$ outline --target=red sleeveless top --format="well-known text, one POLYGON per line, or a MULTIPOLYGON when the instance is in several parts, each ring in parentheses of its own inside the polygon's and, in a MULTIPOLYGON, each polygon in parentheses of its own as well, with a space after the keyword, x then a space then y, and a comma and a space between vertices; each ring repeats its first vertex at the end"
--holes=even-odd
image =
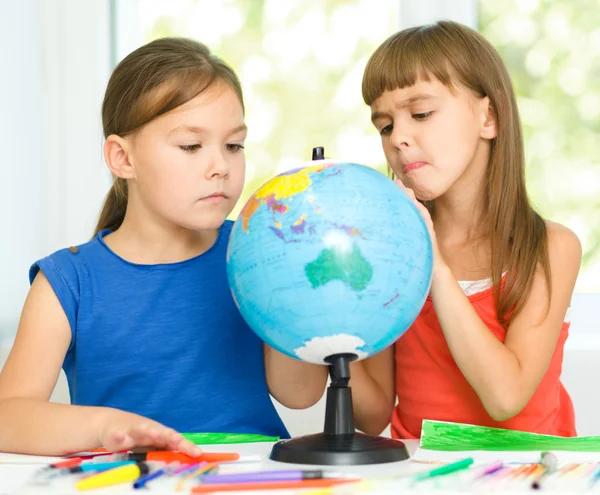
MULTIPOLYGON (((398 402, 392 414, 391 431, 393 438, 407 439, 420 437, 422 419, 456 422, 562 436, 576 436, 574 411, 571 399, 560 381, 564 347, 570 325, 567 321, 562 326, 555 351, 546 373, 536 391, 524 409, 513 418, 500 422, 494 421, 486 412, 480 400, 459 369, 450 352, 433 307, 432 300, 428 298, 421 312, 411 327, 395 344, 396 376, 396 391, 398 402)), ((492 288, 467 296, 479 317, 501 342, 505 341, 506 331, 497 320, 494 305, 492 288)))

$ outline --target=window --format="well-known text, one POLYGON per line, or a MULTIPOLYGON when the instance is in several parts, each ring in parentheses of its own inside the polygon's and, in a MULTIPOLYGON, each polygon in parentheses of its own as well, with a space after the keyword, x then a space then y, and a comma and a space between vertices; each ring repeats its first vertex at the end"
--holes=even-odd
POLYGON ((397 0, 324 2, 317 0, 289 1, 272 0, 247 2, 243 1, 183 0, 166 2, 154 0, 138 0, 135 10, 117 11, 118 23, 138 34, 128 40, 118 39, 118 56, 123 56, 143 43, 167 35, 189 36, 207 44, 212 51, 231 65, 239 75, 243 86, 249 131, 246 148, 247 174, 245 191, 231 217, 236 217, 245 200, 265 181, 276 174, 311 159, 311 149, 316 146, 324 146, 327 157, 358 162, 385 171, 385 161, 377 133, 371 127, 368 108, 360 99, 362 75, 367 59, 384 38, 398 29, 400 4, 397 0))
POLYGON ((600 4, 597 0, 559 1, 537 0, 479 0, 479 30, 499 51, 507 65, 516 89, 526 145, 528 187, 533 201, 542 215, 568 226, 578 234, 584 249, 584 260, 576 288, 577 292, 600 292, 600 4))

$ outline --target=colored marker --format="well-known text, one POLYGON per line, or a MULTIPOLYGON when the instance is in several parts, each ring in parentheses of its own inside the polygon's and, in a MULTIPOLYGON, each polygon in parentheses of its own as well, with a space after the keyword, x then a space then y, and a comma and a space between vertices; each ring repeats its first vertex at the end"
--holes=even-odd
POLYGON ((513 473, 521 468, 517 468, 509 466, 506 466, 506 468, 499 471, 498 471, 492 475, 491 474, 491 479, 495 481, 502 480, 506 478, 510 478, 515 477, 513 473))
POLYGON ((138 462, 143 461, 158 461, 170 463, 172 462, 189 463, 197 463, 202 461, 211 463, 214 462, 229 462, 238 460, 241 457, 239 453, 226 453, 214 452, 216 453, 203 452, 199 457, 193 457, 180 452, 170 451, 148 451, 150 452, 138 453, 130 453, 125 455, 124 458, 128 460, 133 460, 138 462))
POLYGON ((199 464, 183 464, 171 474, 173 476, 180 475, 197 468, 199 464))
POLYGON ((191 493, 205 493, 218 492, 241 491, 259 491, 293 489, 322 488, 361 481, 361 479, 345 478, 347 479, 329 478, 322 479, 312 479, 293 481, 258 482, 244 483, 205 484, 194 486, 191 493))
POLYGON ((541 459, 540 463, 547 469, 554 471, 557 469, 558 465, 558 461, 555 455, 551 452, 542 452, 541 455, 541 459))
POLYGON ((333 473, 328 474, 322 470, 283 470, 279 471, 273 471, 253 472, 232 474, 210 475, 206 475, 202 477, 202 483, 235 483, 246 482, 244 483, 267 481, 297 481, 309 479, 338 478, 344 477, 333 473))
POLYGON ((176 491, 182 490, 188 480, 192 479, 200 475, 210 472, 217 467, 217 464, 204 462, 200 463, 192 466, 192 468, 188 470, 183 472, 183 477, 179 481, 176 486, 176 491))
POLYGON ((598 466, 591 476, 590 483, 590 489, 600 478, 600 466, 598 466))
POLYGON ((89 453, 84 453, 79 455, 84 461, 89 460, 93 460, 97 459, 100 462, 104 462, 104 459, 109 458, 115 455, 115 453, 103 452, 93 452, 89 453))
POLYGON ((82 458, 80 457, 73 457, 62 461, 61 461, 51 464, 47 466, 47 469, 61 469, 73 467, 78 465, 82 463, 82 458))
POLYGON ((44 484, 48 484, 51 479, 55 476, 59 474, 62 469, 70 468, 79 465, 82 461, 81 457, 72 457, 63 461, 55 462, 44 467, 37 471, 33 477, 33 482, 37 485, 44 484))
POLYGON ((523 469, 520 474, 516 476, 517 478, 522 477, 526 479, 537 471, 540 466, 541 465, 535 464, 530 464, 523 469))
POLYGON ((474 479, 479 479, 488 476, 497 472, 504 468, 504 463, 501 461, 496 461, 484 467, 475 475, 474 479))
POLYGON ((139 489, 144 487, 149 482, 163 475, 171 473, 175 471, 176 467, 170 466, 166 466, 153 472, 139 478, 134 482, 133 487, 135 489, 139 489))
POLYGON ((542 472, 540 472, 532 482, 531 487, 533 490, 537 490, 541 489, 542 480, 548 476, 556 471, 558 464, 556 456, 550 452, 543 452, 541 455, 541 465, 543 468, 542 472))
POLYGON ((422 473, 417 474, 414 478, 415 482, 424 480, 430 478, 444 475, 454 473, 454 472, 468 468, 475 461, 471 458, 467 458, 450 464, 422 473))
POLYGON ((48 475, 59 472, 62 468, 63 469, 74 467, 82 463, 82 459, 79 457, 73 457, 65 460, 50 464, 42 468, 35 473, 34 479, 36 484, 47 483, 51 476, 48 475))
POLYGON ((118 467, 126 465, 135 464, 135 461, 115 461, 111 462, 106 462, 86 463, 75 467, 69 468, 65 471, 72 474, 86 472, 100 471, 104 471, 118 467))
POLYGON ((53 471, 49 475, 49 479, 51 479, 60 476, 90 472, 98 472, 110 470, 124 465, 135 464, 135 461, 114 461, 116 462, 96 463, 87 463, 76 466, 53 471))
POLYGON ((80 481, 76 485, 77 490, 84 490, 100 488, 117 484, 129 482, 136 480, 141 476, 148 474, 150 470, 148 465, 142 461, 141 463, 131 464, 119 467, 91 476, 80 481))

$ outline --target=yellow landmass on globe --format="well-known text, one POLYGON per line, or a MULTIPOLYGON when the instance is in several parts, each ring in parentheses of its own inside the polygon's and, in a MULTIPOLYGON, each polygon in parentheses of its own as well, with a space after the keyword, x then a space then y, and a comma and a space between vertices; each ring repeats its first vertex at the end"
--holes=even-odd
POLYGON ((307 167, 293 173, 280 175, 273 178, 263 185, 248 201, 241 212, 243 230, 247 232, 250 219, 262 204, 266 203, 269 209, 282 213, 287 212, 288 208, 281 200, 289 198, 299 193, 306 191, 312 184, 311 174, 318 173, 325 169, 329 168, 334 164, 329 163, 321 165, 307 167))
POLYGON ((308 216, 304 214, 294 222, 293 226, 296 227, 302 224, 306 221, 307 217, 308 216))

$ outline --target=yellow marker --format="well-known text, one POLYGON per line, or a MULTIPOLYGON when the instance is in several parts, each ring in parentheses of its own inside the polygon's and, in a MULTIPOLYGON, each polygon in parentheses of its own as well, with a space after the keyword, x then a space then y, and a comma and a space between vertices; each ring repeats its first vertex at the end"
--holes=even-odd
POLYGON ((126 465, 112 469, 84 479, 80 481, 75 485, 78 490, 83 490, 94 489, 122 483, 134 481, 141 476, 148 474, 150 470, 147 464, 142 462, 142 463, 126 465))

